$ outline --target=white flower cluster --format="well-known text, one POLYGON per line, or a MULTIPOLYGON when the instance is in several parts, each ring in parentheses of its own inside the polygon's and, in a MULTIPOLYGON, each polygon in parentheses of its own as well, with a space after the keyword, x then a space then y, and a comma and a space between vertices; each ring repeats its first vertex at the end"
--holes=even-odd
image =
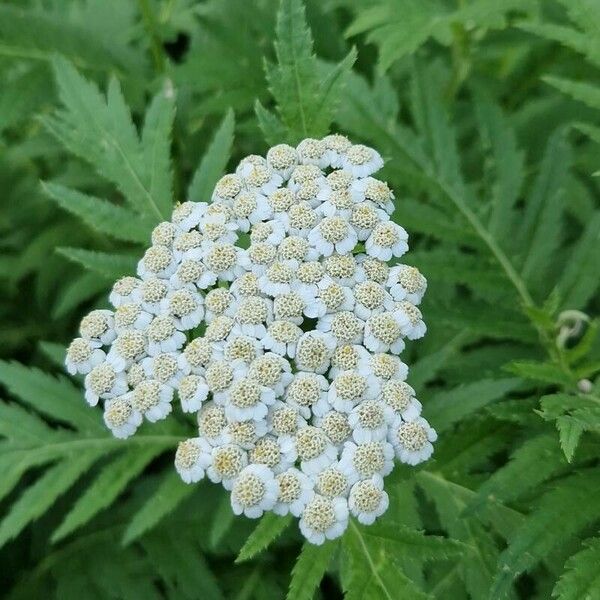
POLYGON ((186 202, 175 207, 171 222, 160 223, 152 233, 152 244, 138 265, 137 276, 117 280, 109 297, 116 310, 95 310, 82 320, 79 337, 69 346, 66 363, 69 372, 85 374, 85 397, 91 406, 103 399, 105 423, 117 437, 130 437, 145 419, 154 422, 169 415, 176 395, 183 411, 197 414, 198 436, 179 443, 174 465, 185 482, 195 482, 206 476, 230 490, 233 511, 255 519, 267 511, 299 517, 302 534, 316 545, 342 534, 352 513, 361 523, 370 524, 389 506, 382 479, 392 471, 394 457, 412 466, 431 457, 436 434, 423 417, 413 389, 405 381, 409 368, 398 358, 406 339, 419 339, 427 331, 418 306, 426 289, 426 280, 417 269, 395 261, 408 250, 406 230, 390 220, 394 196, 387 184, 371 176, 384 164, 377 151, 336 134, 321 139, 305 139, 296 148, 283 144, 272 147, 265 157, 251 155, 217 183, 210 203, 186 202))

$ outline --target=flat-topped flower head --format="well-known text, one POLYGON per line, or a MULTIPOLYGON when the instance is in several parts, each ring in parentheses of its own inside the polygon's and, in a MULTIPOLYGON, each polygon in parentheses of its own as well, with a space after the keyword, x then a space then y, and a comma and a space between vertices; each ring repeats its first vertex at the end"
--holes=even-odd
POLYGON ((385 512, 389 501, 382 482, 396 459, 412 465, 430 457, 436 433, 421 416, 421 405, 407 382, 408 366, 398 357, 406 342, 424 336, 426 327, 418 307, 428 284, 417 268, 392 261, 408 250, 408 233, 390 218, 396 203, 390 186, 375 175, 384 162, 378 151, 335 133, 320 139, 308 137, 295 147, 280 143, 261 155, 243 157, 234 172, 221 176, 207 202, 186 201, 175 206, 171 219, 154 226, 149 246, 137 264, 137 277, 123 277, 115 283, 108 298, 115 310, 94 310, 82 319, 78 336, 67 349, 66 370, 84 380, 86 401, 102 408, 105 424, 118 438, 132 436, 143 421, 159 421, 175 411, 196 415, 198 436, 180 442, 175 454, 175 469, 187 484, 205 477, 229 490, 233 512, 255 519, 267 511, 298 517, 302 534, 313 544, 342 535, 350 514, 366 525, 385 512))

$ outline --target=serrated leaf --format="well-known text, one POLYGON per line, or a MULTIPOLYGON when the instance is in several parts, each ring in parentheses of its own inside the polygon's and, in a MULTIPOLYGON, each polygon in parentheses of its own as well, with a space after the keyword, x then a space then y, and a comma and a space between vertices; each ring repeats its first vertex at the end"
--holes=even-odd
POLYGON ((173 208, 173 177, 171 159, 171 135, 175 113, 175 92, 171 81, 166 79, 162 88, 153 98, 147 110, 141 134, 140 144, 142 151, 142 162, 144 169, 144 179, 147 183, 149 197, 153 198, 159 209, 160 213, 169 218, 173 208))
POLYGON ((59 247, 56 251, 70 260, 81 265, 90 271, 94 272, 110 280, 114 280, 126 275, 130 275, 135 272, 138 259, 131 254, 112 254, 104 252, 87 250, 80 248, 59 247))
POLYGON ((556 421, 556 425, 559 432, 560 445, 568 462, 571 462, 572 459, 582 434, 584 430, 584 426, 576 420, 568 416, 559 416, 556 421))
POLYGON ((475 97, 475 108, 479 123, 482 140, 485 147, 490 149, 492 157, 495 179, 492 188, 493 198, 489 221, 489 231, 500 240, 509 233, 513 209, 519 197, 524 178, 525 162, 524 152, 518 147, 516 135, 499 106, 493 102, 484 92, 479 91, 475 97))
POLYGON ((495 580, 490 595, 491 600, 499 600, 507 597, 513 581, 523 572, 529 570, 556 548, 589 524, 600 518, 600 504, 588 500, 600 487, 600 474, 596 472, 589 472, 574 475, 556 484, 555 488, 545 494, 541 499, 537 507, 530 516, 509 541, 509 546, 501 555, 495 580))
POLYGON ((157 525, 163 518, 175 509, 178 505, 195 491, 194 486, 188 485, 183 482, 177 473, 170 472, 163 476, 157 488, 147 501, 135 514, 124 533, 122 542, 125 546, 135 540, 157 525))
POLYGON ((516 378, 494 380, 489 379, 463 385, 449 391, 441 392, 425 404, 425 412, 427 417, 438 432, 447 431, 453 424, 485 406, 504 397, 508 393, 520 386, 521 381, 516 378))
POLYGON ((421 600, 429 597, 422 590, 401 571, 395 560, 396 549, 384 540, 373 537, 368 537, 364 535, 368 528, 359 527, 352 519, 342 540, 343 553, 344 559, 342 571, 342 583, 346 600, 406 600, 410 599, 421 600))
POLYGON ((301 551, 293 568, 289 589, 285 600, 311 600, 331 561, 338 542, 326 542, 319 546, 305 542, 302 547, 301 551))
POLYGON ((194 174, 188 192, 188 199, 197 202, 207 202, 211 200, 214 187, 218 180, 224 172, 231 155, 234 134, 235 120, 233 111, 229 110, 225 115, 211 142, 208 146, 197 169, 194 174))
POLYGON ((143 243, 147 243, 150 238, 152 222, 144 223, 143 217, 126 208, 114 204, 105 200, 79 192, 61 185, 49 182, 42 182, 42 187, 47 196, 57 203, 60 207, 81 219, 86 224, 100 232, 120 240, 143 243), (122 226, 126 223, 126 227, 122 226))
POLYGON ((254 530, 247 539, 241 549, 235 562, 238 563, 248 560, 263 550, 275 540, 290 524, 292 520, 291 514, 281 517, 272 513, 265 513, 254 530))
POLYGON ((550 362, 528 361, 513 361, 504 367, 505 370, 521 377, 541 382, 559 385, 571 386, 575 383, 571 376, 565 373, 558 368, 556 364, 550 362))
POLYGON ((7 387, 10 392, 41 413, 60 422, 65 422, 83 432, 95 432, 106 431, 98 415, 91 411, 82 398, 80 390, 64 377, 55 377, 34 367, 28 367, 16 362, 8 362, 0 361, 0 381, 7 387))
MULTIPOLYGON (((321 137, 326 133, 335 114, 346 77, 356 58, 354 49, 335 67, 325 67, 318 62, 313 51, 313 38, 307 23, 304 5, 301 0, 282 0, 277 16, 275 50, 278 65, 266 64, 266 74, 270 90, 275 100, 279 117, 288 132, 287 141, 295 143, 306 137, 321 137)), ((257 104, 263 122, 270 130, 275 121, 257 104)))
POLYGON ((564 300, 562 304, 565 308, 583 308, 598 288, 600 281, 598 277, 598 258, 597 253, 600 242, 600 211, 596 211, 589 221, 572 251, 558 282, 558 288, 564 300))
POLYGON ((121 67, 131 70, 140 69, 142 62, 129 52, 117 51, 116 45, 106 45, 100 34, 92 28, 84 28, 70 22, 62 16, 59 18, 48 11, 30 10, 17 6, 3 4, 0 8, 0 54, 8 56, 47 61, 54 51, 68 57, 84 68, 111 70, 115 67, 121 67))
POLYGON ((8 513, 0 523, 0 547, 16 536, 31 522, 42 514, 86 472, 99 456, 93 452, 81 452, 72 456, 70 460, 61 462, 50 468, 30 486, 26 489, 11 507, 8 513))
POLYGON ((600 109, 600 87, 583 81, 575 81, 563 78, 552 76, 544 76, 543 80, 557 89, 562 92, 581 102, 582 102, 595 109, 600 109))
POLYGON ((490 475, 478 491, 478 498, 472 503, 471 508, 481 507, 484 502, 490 501, 503 503, 514 500, 564 470, 566 466, 555 434, 541 434, 526 440, 514 451, 508 463, 490 475))
POLYGON ((55 542, 63 538, 86 523, 100 511, 110 505, 125 488, 131 480, 137 477, 143 470, 156 456, 162 452, 162 448, 149 447, 122 454, 103 467, 101 472, 76 502, 57 529, 52 533, 51 540, 55 542))
POLYGON ((600 538, 590 538, 584 542, 585 548, 570 558, 565 565, 565 571, 554 588, 552 595, 559 600, 598 600, 600 596, 600 575, 598 568, 600 561, 600 538))
POLYGON ((63 58, 54 58, 53 65, 61 101, 65 108, 51 117, 43 117, 43 122, 49 131, 63 143, 70 151, 92 165, 99 174, 115 184, 134 209, 143 214, 154 223, 169 218, 172 201, 169 191, 171 174, 168 162, 168 150, 170 143, 170 122, 173 116, 173 91, 167 86, 153 100, 146 116, 149 128, 143 131, 140 140, 116 78, 111 79, 105 98, 94 84, 82 77, 70 63, 63 58))

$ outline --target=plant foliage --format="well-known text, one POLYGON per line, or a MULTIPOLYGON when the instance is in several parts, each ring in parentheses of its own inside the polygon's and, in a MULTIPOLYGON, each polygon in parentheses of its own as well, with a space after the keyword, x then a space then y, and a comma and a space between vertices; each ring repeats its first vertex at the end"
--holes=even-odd
POLYGON ((0 587, 8 598, 287 598, 291 600, 346 597, 351 600, 554 598, 572 600, 599 598, 600 300, 600 146, 600 10, 595 0, 335 0, 169 1, 158 0, 10 0, 0 6, 0 178, 2 189, 0 335, 0 587), (352 522, 343 538, 320 547, 305 545, 288 519, 268 515, 257 523, 232 516, 225 494, 214 486, 185 486, 173 472, 172 457, 177 441, 192 434, 195 424, 180 418, 121 442, 109 436, 98 413, 85 406, 78 381, 64 377, 61 365, 65 342, 72 338, 84 309, 104 306, 111 279, 132 272, 153 228, 182 199, 208 200, 216 180, 243 155, 260 152, 269 144, 321 135, 336 130, 375 147, 386 157, 385 175, 397 196, 394 218, 411 233, 411 262, 427 275, 430 286, 422 309, 430 331, 422 344, 409 348, 412 383, 440 437, 433 460, 416 471, 397 467, 390 479, 390 510, 371 528, 352 522))

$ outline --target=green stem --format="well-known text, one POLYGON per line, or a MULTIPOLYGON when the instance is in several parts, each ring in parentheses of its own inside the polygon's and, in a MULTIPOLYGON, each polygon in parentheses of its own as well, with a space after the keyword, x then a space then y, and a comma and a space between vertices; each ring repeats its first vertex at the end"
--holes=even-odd
POLYGON ((156 71, 159 73, 163 73, 165 69, 165 58, 163 48, 157 32, 157 26, 156 21, 148 0, 138 0, 139 7, 144 23, 145 28, 150 38, 151 46, 151 50, 156 71))

